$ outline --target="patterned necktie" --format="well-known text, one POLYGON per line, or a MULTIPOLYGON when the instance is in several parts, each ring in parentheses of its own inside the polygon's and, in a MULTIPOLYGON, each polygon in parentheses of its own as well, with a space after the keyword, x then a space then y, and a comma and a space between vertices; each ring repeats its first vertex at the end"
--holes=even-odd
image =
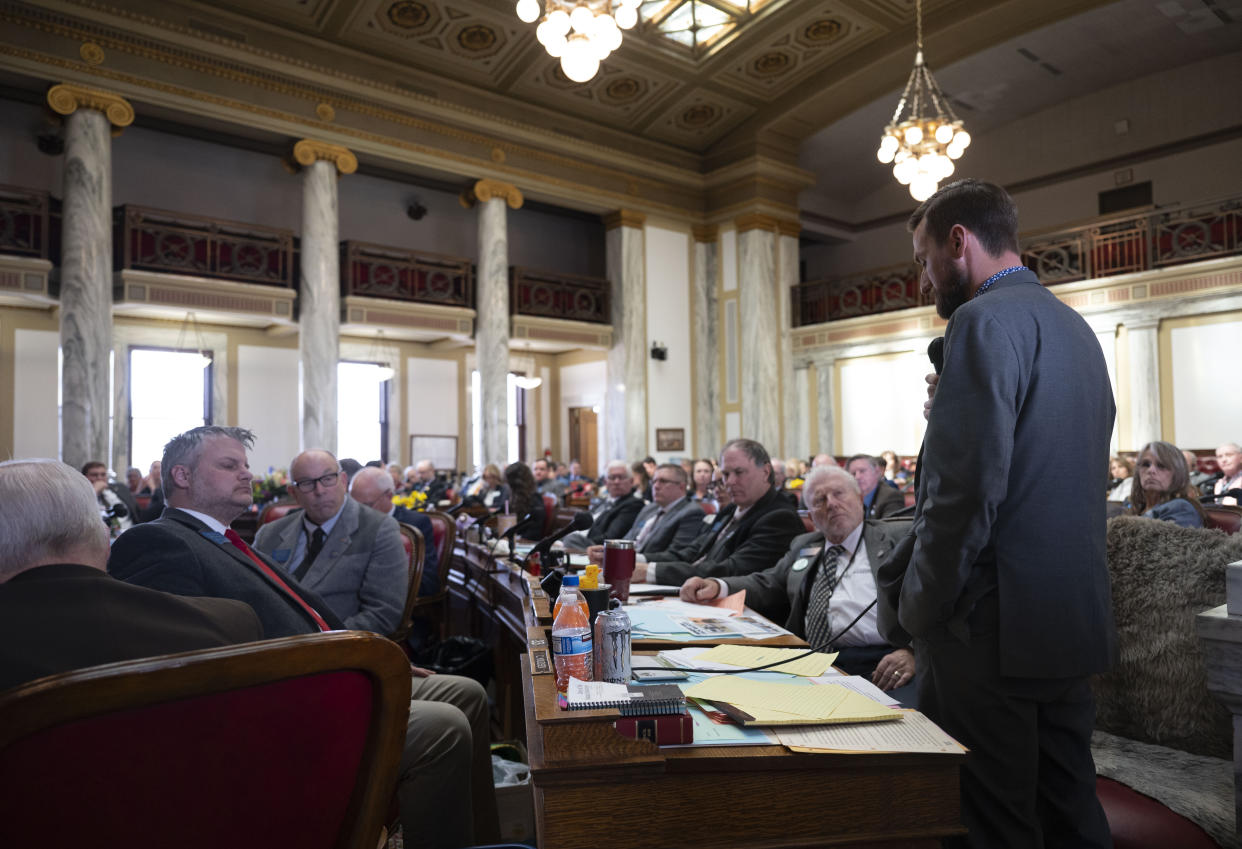
POLYGON ((706 552, 694 562, 694 565, 718 561, 723 554, 724 547, 736 529, 739 517, 736 511, 729 521, 719 532, 706 552))
POLYGON ((829 608, 831 597, 839 578, 838 572, 845 549, 839 545, 833 545, 824 554, 820 567, 817 571, 808 602, 805 614, 805 629, 808 642, 816 649, 823 650, 832 634, 830 629, 829 608))
POLYGON ((240 550, 271 580, 298 604, 311 618, 320 630, 326 632, 332 629, 317 611, 306 602, 302 597, 292 590, 276 571, 272 569, 247 545, 233 529, 229 528, 225 532, 225 536, 231 544, 240 550))
POLYGON ((310 540, 305 556, 294 573, 294 578, 300 581, 303 579, 316 558, 321 551, 326 537, 321 527, 317 526, 310 540))

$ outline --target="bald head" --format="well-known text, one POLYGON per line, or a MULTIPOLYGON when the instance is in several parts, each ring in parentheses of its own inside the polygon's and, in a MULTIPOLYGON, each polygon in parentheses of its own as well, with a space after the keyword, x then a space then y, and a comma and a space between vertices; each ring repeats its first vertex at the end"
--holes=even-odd
POLYGON ((315 524, 322 524, 337 514, 343 505, 346 492, 345 478, 334 455, 325 450, 313 449, 298 454, 290 464, 290 474, 293 483, 289 486, 297 503, 304 509, 306 517, 315 524))
POLYGON ((364 468, 355 475, 350 484, 350 494, 353 499, 364 505, 384 514, 388 514, 393 508, 392 500, 395 490, 392 477, 387 471, 375 468, 364 468))

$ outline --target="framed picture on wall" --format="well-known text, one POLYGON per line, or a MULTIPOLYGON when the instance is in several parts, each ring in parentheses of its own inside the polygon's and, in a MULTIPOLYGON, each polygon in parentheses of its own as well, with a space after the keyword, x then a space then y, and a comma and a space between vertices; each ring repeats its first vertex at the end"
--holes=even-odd
POLYGON ((656 433, 656 450, 661 452, 678 451, 685 451, 685 433, 684 428, 657 428, 656 433))

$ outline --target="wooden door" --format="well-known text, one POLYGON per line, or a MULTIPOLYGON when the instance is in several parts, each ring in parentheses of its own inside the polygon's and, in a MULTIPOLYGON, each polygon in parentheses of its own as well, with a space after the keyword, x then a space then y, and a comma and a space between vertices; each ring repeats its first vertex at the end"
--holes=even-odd
POLYGON ((574 407, 569 409, 569 457, 565 460, 578 459, 581 465, 583 475, 593 480, 599 476, 598 461, 598 452, 597 415, 591 407, 574 407))

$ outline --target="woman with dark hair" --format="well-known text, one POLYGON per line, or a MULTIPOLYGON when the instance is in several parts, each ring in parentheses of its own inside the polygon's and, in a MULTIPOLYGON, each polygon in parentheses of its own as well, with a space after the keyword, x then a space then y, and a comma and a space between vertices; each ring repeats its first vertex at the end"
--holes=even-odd
POLYGON ((1188 468, 1182 452, 1175 445, 1162 441, 1148 443, 1139 453, 1137 469, 1130 495, 1131 513, 1145 517, 1171 521, 1183 527, 1204 527, 1204 513, 1196 496, 1190 493, 1188 468))
POLYGON ((652 500, 651 484, 651 477, 647 467, 647 460, 636 461, 631 465, 631 469, 634 485, 634 492, 638 494, 643 500, 649 502, 652 500))
POLYGON ((712 485, 712 478, 715 467, 713 462, 708 459, 700 459, 695 461, 693 465, 691 498, 697 502, 716 500, 712 485))
POLYGON ((519 518, 515 536, 530 539, 541 539, 546 521, 546 514, 542 497, 536 489, 534 478, 530 468, 520 462, 515 462, 505 468, 505 478, 510 492, 509 509, 519 518), (529 515, 528 519, 523 522, 522 517, 529 515))
POLYGON ((1109 469, 1110 475, 1110 488, 1106 499, 1110 501, 1124 502, 1129 499, 1135 470, 1133 462, 1123 456, 1115 456, 1110 459, 1109 469))

